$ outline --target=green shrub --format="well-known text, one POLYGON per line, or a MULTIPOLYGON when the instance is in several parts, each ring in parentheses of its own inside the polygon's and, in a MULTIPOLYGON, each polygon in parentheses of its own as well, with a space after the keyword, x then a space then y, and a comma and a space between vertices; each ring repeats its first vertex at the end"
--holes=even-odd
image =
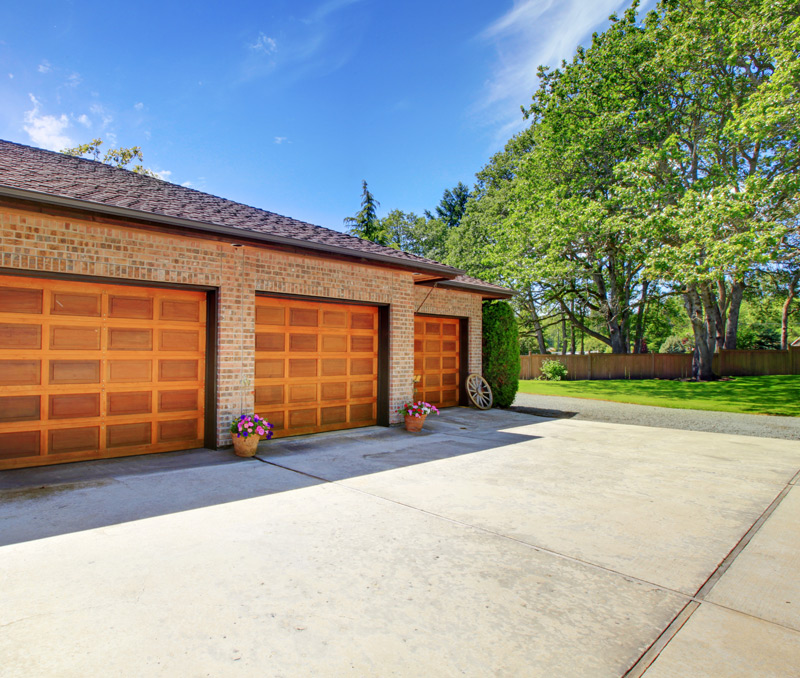
POLYGON ((780 334, 778 329, 762 323, 758 323, 745 327, 739 327, 737 334, 736 349, 763 350, 772 350, 780 348, 780 334))
POLYGON ((566 377, 568 373, 566 366, 557 360, 552 360, 548 359, 543 361, 540 367, 541 376, 539 377, 543 380, 552 381, 560 381, 566 377))
POLYGON ((483 375, 491 387, 495 406, 508 407, 513 403, 518 387, 520 368, 519 340, 517 323, 513 311, 507 302, 485 302, 483 306, 483 375))
POLYGON ((659 350, 659 353, 664 354, 677 354, 686 353, 687 351, 686 343, 679 337, 674 335, 668 337, 662 344, 659 350))

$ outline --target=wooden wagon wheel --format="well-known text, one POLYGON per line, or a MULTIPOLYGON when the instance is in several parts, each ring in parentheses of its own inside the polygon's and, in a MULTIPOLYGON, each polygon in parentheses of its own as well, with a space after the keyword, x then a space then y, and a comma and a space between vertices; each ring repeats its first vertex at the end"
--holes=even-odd
POLYGON ((474 405, 478 408, 486 411, 492 407, 493 397, 491 389, 487 381, 479 374, 474 373, 467 376, 466 384, 467 394, 474 405))

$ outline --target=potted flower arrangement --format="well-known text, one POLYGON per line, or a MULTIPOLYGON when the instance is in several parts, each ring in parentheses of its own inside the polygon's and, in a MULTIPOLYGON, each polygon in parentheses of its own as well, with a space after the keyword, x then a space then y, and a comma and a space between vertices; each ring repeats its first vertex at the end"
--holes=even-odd
POLYGON ((232 421, 230 428, 233 438, 234 451, 236 455, 244 457, 251 457, 255 455, 259 441, 263 438, 269 440, 273 435, 272 426, 268 421, 256 414, 250 415, 243 414, 232 421))
POLYGON ((439 410, 432 404, 422 401, 413 401, 405 403, 402 407, 398 409, 398 413, 404 415, 406 430, 413 432, 419 432, 421 429, 428 414, 432 413, 439 414, 439 410))

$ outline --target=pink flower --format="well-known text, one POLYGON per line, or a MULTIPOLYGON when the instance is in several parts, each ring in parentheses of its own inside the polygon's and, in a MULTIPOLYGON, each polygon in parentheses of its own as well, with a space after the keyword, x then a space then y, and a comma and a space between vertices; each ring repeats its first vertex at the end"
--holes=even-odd
POLYGON ((264 429, 263 428, 259 426, 256 430, 257 430, 258 435, 264 435, 265 433, 264 429))

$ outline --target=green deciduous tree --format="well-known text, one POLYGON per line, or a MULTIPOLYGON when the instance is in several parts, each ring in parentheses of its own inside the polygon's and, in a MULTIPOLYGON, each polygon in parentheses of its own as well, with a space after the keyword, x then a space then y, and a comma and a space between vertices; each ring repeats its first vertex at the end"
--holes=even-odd
POLYGON ((136 160, 143 161, 143 154, 139 146, 113 148, 109 148, 103 153, 101 148, 104 142, 99 137, 90 142, 71 148, 63 149, 61 153, 77 157, 86 157, 120 168, 128 169, 133 172, 158 179, 162 179, 159 175, 139 164, 127 167, 136 160))
MULTIPOLYGON (((664 0, 651 24, 650 35, 658 48, 645 65, 657 77, 649 107, 657 126, 659 142, 644 144, 640 155, 617 167, 620 199, 627 205, 640 233, 654 244, 647 255, 647 274, 680 288, 694 335, 700 379, 713 379, 712 360, 716 347, 735 347, 738 309, 748 273, 772 258, 787 229, 787 219, 797 202, 797 131, 780 130, 780 121, 766 116, 761 101, 772 77, 790 62, 776 57, 781 51, 783 26, 797 22, 798 3, 767 0, 664 0)), ((789 78, 795 85, 794 95, 781 88, 781 96, 796 99, 796 79, 789 78)))

